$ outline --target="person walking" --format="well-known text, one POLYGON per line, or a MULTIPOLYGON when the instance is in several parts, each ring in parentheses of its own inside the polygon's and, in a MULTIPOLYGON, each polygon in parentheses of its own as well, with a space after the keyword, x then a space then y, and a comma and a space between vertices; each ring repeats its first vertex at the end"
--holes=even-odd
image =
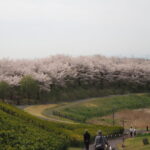
POLYGON ((133 130, 133 136, 136 136, 136 132, 137 132, 135 127, 133 130))
POLYGON ((83 136, 84 140, 85 150, 89 150, 90 141, 90 137, 91 137, 89 132, 87 131, 89 130, 85 130, 85 132, 83 136))
POLYGON ((94 142, 95 150, 105 150, 107 144, 108 145, 109 145, 106 138, 102 135, 102 131, 100 130, 99 129, 98 134, 95 138, 95 144, 94 142))
POLYGON ((130 137, 134 136, 133 135, 133 127, 131 126, 129 130, 130 134, 130 137))
POLYGON ((146 129, 146 131, 149 131, 149 128, 147 124, 146 129))

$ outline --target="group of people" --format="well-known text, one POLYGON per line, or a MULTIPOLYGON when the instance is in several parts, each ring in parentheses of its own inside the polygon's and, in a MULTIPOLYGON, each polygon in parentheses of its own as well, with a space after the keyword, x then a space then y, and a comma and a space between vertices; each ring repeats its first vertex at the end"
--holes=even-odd
POLYGON ((137 136, 136 135, 137 133, 136 128, 134 128, 131 126, 129 130, 130 136, 131 137, 137 136))
MULTIPOLYGON (((110 150, 111 150, 111 147, 108 142, 106 138, 102 135, 102 131, 100 130, 99 129, 97 136, 96 135, 94 144, 95 150, 105 150, 106 148, 106 147, 110 150)), ((86 130, 83 136, 84 138, 84 140, 85 150, 89 150, 89 147, 91 138, 90 133, 86 130)))

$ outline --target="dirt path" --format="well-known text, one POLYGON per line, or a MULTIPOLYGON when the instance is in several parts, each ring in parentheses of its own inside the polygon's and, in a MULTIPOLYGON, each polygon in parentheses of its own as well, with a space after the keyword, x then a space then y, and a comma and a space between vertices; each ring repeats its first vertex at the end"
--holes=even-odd
POLYGON ((71 106, 76 104, 85 102, 89 101, 93 99, 96 99, 94 98, 90 98, 88 99, 84 99, 73 102, 71 102, 64 104, 60 103, 62 104, 50 104, 34 105, 26 105, 16 106, 21 109, 22 109, 27 112, 35 116, 43 119, 57 122, 70 123, 71 123, 71 124, 75 122, 67 120, 62 120, 58 118, 55 118, 57 117, 52 115, 53 110, 57 110, 62 109, 66 107, 71 106), (51 113, 51 115, 49 116, 47 116, 43 114, 44 110, 47 110, 45 109, 50 109, 51 113))
POLYGON ((45 118, 49 118, 45 116, 41 113, 46 109, 49 108, 52 108, 56 106, 56 104, 48 104, 44 105, 32 105, 28 107, 24 108, 25 111, 35 116, 45 118))
MULTIPOLYGON (((64 109, 66 107, 75 105, 81 103, 87 102, 93 100, 91 99, 101 98, 99 97, 95 97, 97 98, 92 97, 94 98, 84 99, 82 99, 77 101, 65 103, 55 104, 50 104, 34 105, 26 105, 16 106, 21 109, 22 109, 27 112, 37 117, 47 120, 58 122, 69 123, 74 124, 76 123, 70 120, 62 120, 52 114, 53 111, 56 110, 64 109), (49 114, 50 113, 49 117, 48 115, 45 115, 43 114, 44 110, 45 110, 48 109, 50 110, 49 114)), ((107 97, 111 97, 116 95, 112 95, 110 96, 104 96, 107 97)))
POLYGON ((42 114, 42 113, 45 109, 52 108, 52 109, 56 107, 58 105, 56 104, 47 104, 45 105, 33 105, 26 107, 22 108, 25 109, 23 110, 37 117, 47 120, 58 122, 69 123, 73 123, 68 121, 63 120, 55 119, 57 118, 48 117, 42 114))
MULTIPOLYGON (((25 105, 17 106, 18 108, 23 109, 27 112, 33 115, 47 120, 61 122, 70 123, 74 123, 70 120, 71 121, 67 120, 62 120, 58 118, 57 119, 54 115, 53 117, 52 113, 55 109, 56 110, 64 109, 66 107, 75 105, 81 103, 87 102, 93 100, 91 99, 96 99, 101 98, 103 97, 95 97, 87 99, 82 99, 77 101, 71 102, 69 102, 65 104, 48 104, 38 105, 34 105, 28 106, 30 105, 25 105), (47 110, 45 109, 50 109, 50 114, 52 115, 48 116, 47 116, 43 114, 44 110, 47 110)), ((103 96, 106 97, 121 96, 123 95, 111 95, 109 96, 103 96)), ((126 93, 125 95, 127 95, 126 93)))

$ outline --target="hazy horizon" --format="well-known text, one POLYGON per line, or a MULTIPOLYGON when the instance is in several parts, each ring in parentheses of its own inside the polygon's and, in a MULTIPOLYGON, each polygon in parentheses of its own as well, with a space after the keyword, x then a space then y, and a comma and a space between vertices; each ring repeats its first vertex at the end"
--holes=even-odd
POLYGON ((149 10, 150 0, 128 0, 124 1, 116 0, 105 0, 100 1, 96 0, 78 0, 74 1, 64 0, 50 0, 52 1, 45 0, 41 1, 37 0, 0 0, 0 58, 20 59, 24 58, 25 59, 41 58, 53 55, 61 54, 74 56, 91 55, 118 56, 116 57, 127 57, 150 58, 150 8, 149 10))

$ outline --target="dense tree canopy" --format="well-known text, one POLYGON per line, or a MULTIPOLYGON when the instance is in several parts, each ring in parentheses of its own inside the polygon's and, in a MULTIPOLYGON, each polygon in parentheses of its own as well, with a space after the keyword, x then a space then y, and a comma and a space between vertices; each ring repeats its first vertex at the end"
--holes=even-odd
POLYGON ((141 89, 142 90, 150 90, 150 60, 145 59, 127 58, 119 58, 113 57, 109 58, 102 56, 97 55, 93 56, 70 57, 68 56, 58 55, 42 59, 28 60, 12 60, 4 59, 0 60, 0 81, 4 81, 8 83, 12 88, 22 86, 21 84, 22 78, 29 75, 34 83, 29 84, 38 84, 39 88, 39 91, 45 91, 50 92, 57 89, 63 88, 78 87, 82 87, 93 86, 102 89, 110 87, 117 88, 137 90, 141 89))
POLYGON ((8 83, 4 81, 1 81, 0 84, 0 97, 3 101, 6 97, 7 98, 9 91, 10 88, 8 83))
POLYGON ((20 84, 20 86, 21 92, 24 97, 29 99, 32 98, 38 98, 36 97, 38 94, 38 85, 36 80, 35 80, 30 76, 25 76, 21 79, 20 84))

